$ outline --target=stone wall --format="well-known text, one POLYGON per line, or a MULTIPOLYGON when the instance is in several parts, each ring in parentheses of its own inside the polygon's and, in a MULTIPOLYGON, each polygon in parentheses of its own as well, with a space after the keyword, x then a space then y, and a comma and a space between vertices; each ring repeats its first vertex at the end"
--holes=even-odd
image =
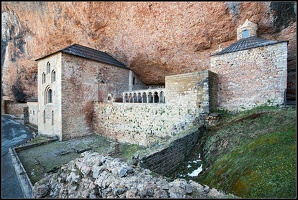
POLYGON ((122 102, 122 92, 129 90, 129 69, 121 68, 74 56, 63 54, 62 57, 62 90, 61 88, 62 96, 62 121, 63 139, 68 139, 85 135, 91 134, 93 126, 93 114, 94 110, 93 105, 94 101, 101 102, 107 102, 109 96, 113 99, 120 99, 122 102))
POLYGON ((27 104, 25 103, 18 103, 11 101, 4 101, 5 114, 12 114, 19 115, 23 115, 23 108, 27 106, 27 104))
POLYGON ((230 110, 239 110, 246 109, 265 104, 274 105, 280 105, 284 103, 284 95, 287 85, 287 42, 250 49, 211 57, 211 70, 218 74, 218 83, 219 87, 218 96, 218 104, 219 108, 230 110))
POLYGON ((190 107, 196 110, 196 114, 198 115, 202 113, 208 113, 216 108, 216 104, 215 104, 217 96, 217 78, 216 74, 208 70, 204 70, 206 71, 201 71, 192 73, 188 73, 175 75, 165 77, 165 89, 166 103, 176 105, 190 107))
POLYGON ((209 98, 209 92, 215 96, 216 86, 210 88, 214 88, 211 93, 209 89, 210 82, 216 80, 216 75, 209 71, 200 72, 190 73, 166 77, 166 85, 165 89, 166 99, 166 103, 94 103, 94 131, 98 134, 107 136, 122 142, 132 143, 145 146, 151 146, 160 142, 165 142, 174 137, 180 134, 191 133, 195 131, 204 124, 204 119, 201 114, 209 114, 210 110, 210 102, 215 102, 209 98), (211 73, 213 78, 208 79, 211 73))
POLYGON ((30 124, 34 124, 34 125, 38 126, 38 102, 27 102, 28 108, 29 119, 28 119, 30 124))
POLYGON ((208 79, 209 87, 208 85, 209 93, 209 111, 210 113, 215 111, 217 110, 218 92, 218 77, 216 73, 209 71, 208 72, 208 79))
POLYGON ((61 61, 62 53, 57 53, 52 55, 51 55, 39 60, 38 61, 38 104, 39 108, 38 115, 38 130, 39 134, 43 135, 52 136, 58 136, 61 140, 62 136, 62 131, 61 98, 61 94, 62 74, 61 61), (50 88, 52 91, 52 103, 47 102, 47 92, 50 88), (55 81, 52 81, 52 71, 55 71, 55 77, 56 77, 55 81), (47 66, 49 64, 50 71, 48 73, 47 66))
POLYGON ((107 136, 124 143, 132 143, 145 146, 150 146, 159 141, 166 141, 180 132, 188 129, 193 130, 199 126, 195 121, 198 116, 194 114, 197 111, 190 108, 163 104, 131 103, 95 103, 94 108, 95 117, 94 122, 94 129, 95 133, 107 136))
POLYGON ((166 147, 163 149, 140 158, 140 166, 144 168, 150 169, 152 171, 162 175, 165 175, 171 172, 172 170, 176 168, 179 163, 183 161, 186 157, 190 153, 194 146, 197 142, 199 137, 204 132, 202 130, 198 130, 194 132, 181 137, 177 139, 172 142, 166 147))
POLYGON ((24 107, 23 110, 23 116, 24 124, 30 123, 29 122, 29 108, 28 107, 24 107))

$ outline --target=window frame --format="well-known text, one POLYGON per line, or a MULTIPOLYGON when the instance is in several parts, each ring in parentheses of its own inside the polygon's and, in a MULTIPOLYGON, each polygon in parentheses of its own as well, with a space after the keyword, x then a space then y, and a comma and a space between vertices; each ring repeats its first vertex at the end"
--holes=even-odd
POLYGON ((55 70, 52 70, 51 75, 51 81, 52 83, 56 81, 56 74, 55 70))
POLYGON ((46 75, 43 71, 42 76, 42 84, 46 83, 46 75))
POLYGON ((248 38, 249 36, 250 35, 248 30, 246 29, 244 30, 243 30, 241 34, 242 34, 242 38, 248 38))
POLYGON ((48 74, 52 71, 51 70, 50 62, 47 62, 46 69, 47 74, 48 74))

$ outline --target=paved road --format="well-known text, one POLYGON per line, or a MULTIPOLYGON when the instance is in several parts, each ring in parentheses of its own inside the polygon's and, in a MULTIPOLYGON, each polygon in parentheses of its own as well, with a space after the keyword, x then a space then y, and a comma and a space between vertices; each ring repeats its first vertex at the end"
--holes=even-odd
POLYGON ((24 198, 21 188, 13 167, 11 157, 9 152, 9 148, 17 146, 23 143, 32 137, 32 133, 22 124, 18 122, 13 120, 10 116, 6 115, 2 115, 1 118, 2 121, 1 126, 1 132, 2 146, 1 150, 2 154, 1 161, 1 198, 24 198))

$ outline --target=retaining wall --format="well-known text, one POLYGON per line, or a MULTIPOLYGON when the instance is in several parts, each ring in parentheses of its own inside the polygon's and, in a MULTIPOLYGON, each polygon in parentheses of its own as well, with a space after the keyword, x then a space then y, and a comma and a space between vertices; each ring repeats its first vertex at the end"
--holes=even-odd
POLYGON ((124 143, 131 143, 149 147, 157 143, 161 143, 166 142, 170 139, 181 134, 192 133, 202 126, 206 115, 216 108, 217 86, 217 78, 216 74, 207 70, 205 71, 167 76, 165 82, 165 95, 166 103, 118 103, 110 102, 94 103, 94 109, 93 128, 95 133, 103 135, 124 143))
POLYGON ((18 103, 11 101, 4 101, 5 113, 6 114, 12 114, 23 115, 23 108, 26 107, 27 107, 27 103, 18 103))
POLYGON ((182 162, 191 151, 195 145, 198 141, 199 137, 203 132, 203 128, 198 130, 192 133, 186 135, 171 142, 168 146, 161 150, 157 150, 157 151, 145 156, 141 158, 140 159, 140 166, 144 168, 150 169, 152 171, 162 175, 165 175, 169 173, 176 168, 179 163, 182 162))

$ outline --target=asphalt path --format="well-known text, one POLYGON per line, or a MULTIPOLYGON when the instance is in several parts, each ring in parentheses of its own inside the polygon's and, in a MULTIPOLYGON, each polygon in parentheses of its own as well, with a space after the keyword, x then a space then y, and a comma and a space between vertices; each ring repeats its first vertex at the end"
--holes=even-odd
POLYGON ((32 133, 21 123, 14 120, 8 115, 1 115, 1 121, 2 119, 1 128, 1 138, 2 142, 1 151, 2 156, 1 159, 1 198, 24 198, 21 187, 12 164, 12 160, 9 151, 9 147, 15 147, 23 143, 32 138, 32 133))

